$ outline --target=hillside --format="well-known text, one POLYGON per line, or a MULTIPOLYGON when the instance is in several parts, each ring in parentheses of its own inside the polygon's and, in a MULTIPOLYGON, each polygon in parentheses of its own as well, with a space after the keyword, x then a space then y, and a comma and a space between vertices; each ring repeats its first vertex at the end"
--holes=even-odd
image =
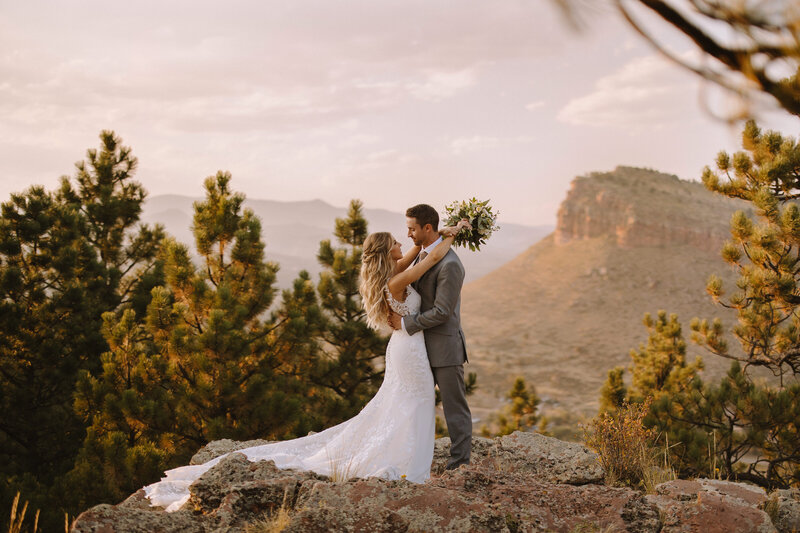
MULTIPOLYGON (((464 287, 462 317, 472 363, 469 370, 478 372, 480 390, 471 401, 475 416, 483 418, 500 404, 516 376, 525 376, 543 398, 542 410, 557 419, 569 414, 564 422, 575 428, 575 415, 591 415, 596 412, 599 390, 610 367, 630 364, 629 350, 646 341, 647 332, 642 323, 643 314, 664 309, 678 314, 686 337, 690 337, 689 322, 694 317, 720 317, 727 326, 735 319, 728 311, 712 304, 704 289, 709 275, 717 272, 731 288, 735 275, 719 256, 719 250, 728 233, 728 222, 734 211, 746 205, 708 192, 701 184, 648 170, 620 167, 613 171, 576 178, 559 211, 557 227, 551 234, 496 271, 464 287)), ((720 376, 730 364, 690 344, 688 359, 704 354, 707 375, 720 376)))
MULTIPOLYGON (((320 241, 333 238, 334 219, 346 216, 346 209, 333 206, 321 200, 286 202, 269 200, 248 199, 244 202, 262 221, 262 237, 266 245, 265 253, 267 260, 278 262, 281 268, 278 274, 278 286, 288 287, 302 269, 309 270, 314 280, 320 269, 316 257, 320 241)), ((458 252, 467 269, 467 282, 477 279, 508 262, 529 246, 552 231, 552 226, 529 226, 506 223, 501 220, 502 230, 477 254, 461 248, 458 252)), ((141 218, 144 223, 162 223, 169 234, 189 246, 190 251, 194 251, 194 240, 191 230, 194 202, 201 198, 178 195, 161 195, 147 198, 141 218)), ((412 244, 406 236, 406 224, 404 214, 381 209, 364 208, 364 213, 369 225, 369 232, 388 231, 393 233, 406 249, 412 244)))

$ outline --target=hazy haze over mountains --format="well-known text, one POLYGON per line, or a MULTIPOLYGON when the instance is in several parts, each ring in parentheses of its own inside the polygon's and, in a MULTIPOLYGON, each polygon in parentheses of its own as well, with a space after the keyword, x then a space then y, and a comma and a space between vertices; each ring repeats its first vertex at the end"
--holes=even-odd
MULTIPOLYGON (((315 280, 320 269, 316 257, 320 241, 330 238, 336 246, 333 234, 335 218, 346 216, 347 208, 336 207, 321 200, 293 202, 247 199, 244 206, 251 208, 262 221, 262 238, 266 244, 265 255, 267 260, 279 262, 278 285, 286 288, 302 269, 308 270, 315 280)), ((456 249, 466 269, 466 282, 478 279, 508 262, 528 247, 552 231, 553 226, 529 226, 503 223, 500 217, 501 230, 493 235, 489 243, 478 253, 461 248, 456 249)), ((192 204, 202 198, 176 195, 161 195, 147 198, 143 208, 141 220, 147 223, 162 223, 167 232, 188 246, 191 252, 195 251, 194 239, 191 229, 194 210, 192 204)), ((406 222, 404 214, 381 209, 371 209, 365 206, 364 213, 370 232, 391 231, 406 251, 412 244, 406 233, 406 222)))

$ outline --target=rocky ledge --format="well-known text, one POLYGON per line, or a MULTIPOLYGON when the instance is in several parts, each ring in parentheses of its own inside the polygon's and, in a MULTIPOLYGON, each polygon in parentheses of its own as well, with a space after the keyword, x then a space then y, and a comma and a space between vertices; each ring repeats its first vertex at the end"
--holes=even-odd
POLYGON ((660 173, 653 170, 621 166, 609 173, 595 173, 574 179, 566 198, 559 208, 554 238, 556 245, 562 245, 572 241, 603 237, 610 238, 620 247, 689 245, 705 250, 718 250, 730 236, 729 222, 734 210, 751 211, 745 202, 724 197, 706 190, 701 183, 681 180, 677 176, 660 173))
MULTIPOLYGON (((585 532, 598 531, 631 532, 787 532, 800 529, 800 493, 780 490, 768 498, 764 490, 743 484, 714 480, 676 480, 659 485, 654 495, 602 485, 604 474, 596 455, 585 447, 533 433, 518 433, 494 439, 473 438, 473 463, 453 471, 444 471, 450 440, 436 440, 432 479, 424 484, 368 478, 337 481, 312 473, 277 469, 271 461, 249 463, 242 454, 232 453, 191 486, 191 500, 174 514, 150 506, 141 489, 119 505, 97 505, 79 516, 71 531, 84 533, 225 532, 285 531, 290 532, 432 532, 436 531, 491 532, 585 532), (266 524, 284 508, 283 529, 270 529, 266 524)), ((216 441, 200 451, 193 462, 199 462, 255 443, 216 441)))

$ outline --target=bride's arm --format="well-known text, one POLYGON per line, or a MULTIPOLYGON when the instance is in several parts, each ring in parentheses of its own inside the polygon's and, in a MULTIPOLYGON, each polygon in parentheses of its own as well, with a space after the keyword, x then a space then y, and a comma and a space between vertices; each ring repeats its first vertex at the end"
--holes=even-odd
POLYGON ((421 246, 414 245, 397 263, 397 272, 401 272, 406 270, 416 257, 419 253, 421 249, 421 246))
POLYGON ((464 227, 470 227, 468 222, 464 223, 463 221, 456 226, 444 228, 441 232, 443 239, 433 250, 433 251, 415 265, 393 276, 388 282, 388 287, 391 293, 395 295, 402 294, 406 286, 417 280, 426 272, 443 258, 448 252, 454 240, 456 234, 464 227))

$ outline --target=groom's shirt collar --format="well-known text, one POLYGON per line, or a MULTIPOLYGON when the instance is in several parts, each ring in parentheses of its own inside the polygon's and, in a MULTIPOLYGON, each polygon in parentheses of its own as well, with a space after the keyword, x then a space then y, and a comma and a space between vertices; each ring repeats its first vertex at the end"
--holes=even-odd
POLYGON ((421 252, 425 252, 429 254, 433 251, 433 250, 443 239, 440 235, 439 238, 428 246, 424 248, 421 252))

